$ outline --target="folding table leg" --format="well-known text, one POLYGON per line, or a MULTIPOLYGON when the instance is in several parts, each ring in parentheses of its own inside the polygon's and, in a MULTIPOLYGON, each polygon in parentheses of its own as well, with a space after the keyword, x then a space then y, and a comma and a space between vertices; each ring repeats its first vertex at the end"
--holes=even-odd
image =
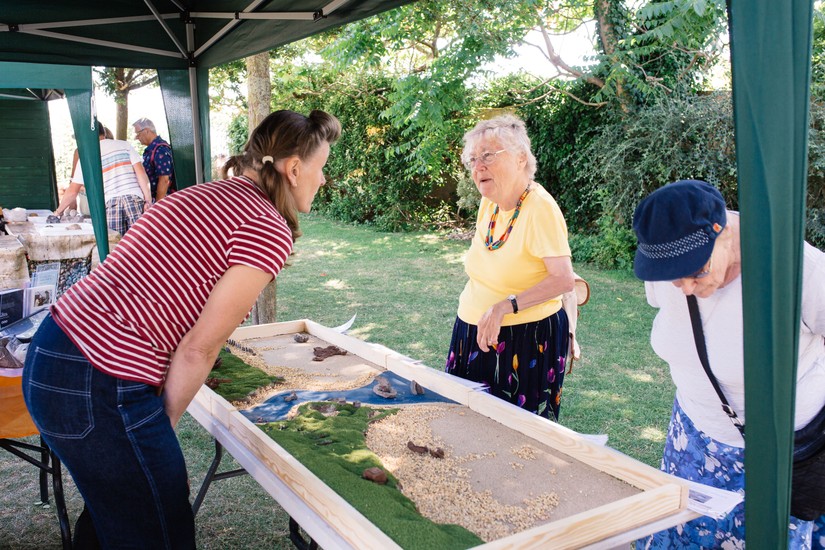
POLYGON ((50 450, 46 445, 41 436, 40 441, 40 447, 41 461, 43 466, 39 468, 40 505, 48 508, 49 502, 48 480, 50 450))
POLYGON ((62 477, 62 469, 60 459, 50 450, 48 451, 51 456, 52 464, 51 470, 52 474, 52 483, 57 513, 63 546, 63 550, 71 550, 72 544, 71 530, 68 515, 63 488, 62 477))
POLYGON ((239 469, 220 473, 216 473, 223 455, 223 447, 217 439, 215 439, 215 455, 209 468, 202 484, 192 506, 194 515, 196 515, 205 497, 207 491, 212 482, 242 475, 248 473, 243 468, 239 469))
POLYGON ((72 546, 71 532, 62 484, 62 468, 60 460, 48 446, 41 437, 39 446, 11 439, 0 439, 0 447, 35 466, 39 469, 39 485, 41 501, 39 505, 47 507, 49 502, 48 485, 48 475, 51 474, 56 508, 60 529, 63 550, 71 550, 72 546), (39 453, 39 461, 38 455, 28 453, 39 453))
POLYGON ((309 536, 307 541, 300 533, 300 525, 290 515, 289 520, 289 537, 295 547, 299 550, 318 550, 318 544, 309 536))

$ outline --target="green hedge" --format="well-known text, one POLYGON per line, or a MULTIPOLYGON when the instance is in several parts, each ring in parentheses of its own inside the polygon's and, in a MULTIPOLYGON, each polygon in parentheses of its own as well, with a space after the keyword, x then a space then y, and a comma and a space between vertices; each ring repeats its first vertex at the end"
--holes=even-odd
MULTIPOLYGON (((513 110, 526 121, 538 164, 536 178, 558 200, 570 228, 574 259, 612 268, 630 267, 635 245, 631 227, 632 213, 638 201, 654 189, 672 181, 689 178, 704 179, 719 187, 732 209, 738 209, 736 160, 730 93, 720 92, 659 99, 629 114, 584 105, 566 96, 515 96, 513 90, 530 88, 531 80, 518 76, 498 79, 467 101, 473 106, 466 115, 453 112, 439 129, 441 136, 416 136, 409 125, 398 128, 385 116, 392 102, 393 79, 375 74, 340 75, 319 70, 303 75, 302 86, 291 85, 285 93, 275 95, 272 109, 289 108, 303 112, 322 108, 340 118, 345 131, 329 160, 327 185, 320 190, 314 209, 344 222, 368 224, 390 231, 473 224, 479 199, 478 191, 459 161, 462 134, 480 118, 513 110), (432 149, 435 142, 442 151, 434 156, 432 149)), ((818 247, 825 248, 825 107, 814 101, 811 110, 807 238, 818 247)), ((233 143, 245 140, 244 121, 240 118, 231 130, 233 143)), ((581 84, 569 89, 575 95, 586 97, 592 90, 581 84)))

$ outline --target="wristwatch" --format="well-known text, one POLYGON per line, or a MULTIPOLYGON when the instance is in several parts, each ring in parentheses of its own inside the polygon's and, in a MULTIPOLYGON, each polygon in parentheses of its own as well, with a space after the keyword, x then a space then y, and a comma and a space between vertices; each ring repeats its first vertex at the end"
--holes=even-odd
POLYGON ((513 310, 513 314, 517 314, 519 310, 518 305, 518 303, 516 299, 516 295, 512 294, 507 297, 507 298, 510 302, 512 306, 513 310))

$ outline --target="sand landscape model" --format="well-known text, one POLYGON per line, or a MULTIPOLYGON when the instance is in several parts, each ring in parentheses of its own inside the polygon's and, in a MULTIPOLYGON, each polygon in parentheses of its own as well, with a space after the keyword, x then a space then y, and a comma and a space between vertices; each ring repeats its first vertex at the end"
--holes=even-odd
MULTIPOLYGON (((279 442, 301 413, 308 416, 296 430, 309 430, 312 423, 340 415, 352 415, 359 407, 390 411, 374 421, 368 420, 363 444, 378 459, 378 465, 353 470, 349 484, 379 483, 408 497, 419 514, 438 524, 458 524, 485 541, 493 541, 642 493, 641 489, 584 463, 450 399, 414 379, 410 380, 310 334, 298 333, 231 341, 228 346, 231 353, 280 382, 264 386, 233 402, 242 414, 279 442)), ((315 454, 345 443, 336 435, 334 424, 326 423, 318 436, 310 440, 315 454)), ((289 441, 297 455, 304 453, 293 439, 289 441)), ((323 466, 315 474, 324 478, 323 466)))

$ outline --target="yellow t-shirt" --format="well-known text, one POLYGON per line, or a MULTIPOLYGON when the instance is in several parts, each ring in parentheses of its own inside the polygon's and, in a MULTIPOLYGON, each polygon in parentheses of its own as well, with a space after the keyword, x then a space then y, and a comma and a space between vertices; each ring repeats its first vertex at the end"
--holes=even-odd
MULTIPOLYGON (((519 215, 507 240, 498 250, 489 251, 484 243, 488 226, 496 205, 482 196, 477 221, 477 228, 464 263, 469 279, 459 299, 458 317, 467 323, 475 325, 490 306, 512 294, 517 294, 533 286, 546 277, 548 273, 542 258, 567 256, 571 255, 567 238, 568 234, 564 218, 554 198, 541 185, 536 185, 524 200, 519 215)), ((537 321, 555 313, 562 307, 560 295, 548 301, 504 317, 502 326, 521 324, 537 321)), ((514 210, 498 212, 493 239, 498 240, 506 229, 514 210)))

